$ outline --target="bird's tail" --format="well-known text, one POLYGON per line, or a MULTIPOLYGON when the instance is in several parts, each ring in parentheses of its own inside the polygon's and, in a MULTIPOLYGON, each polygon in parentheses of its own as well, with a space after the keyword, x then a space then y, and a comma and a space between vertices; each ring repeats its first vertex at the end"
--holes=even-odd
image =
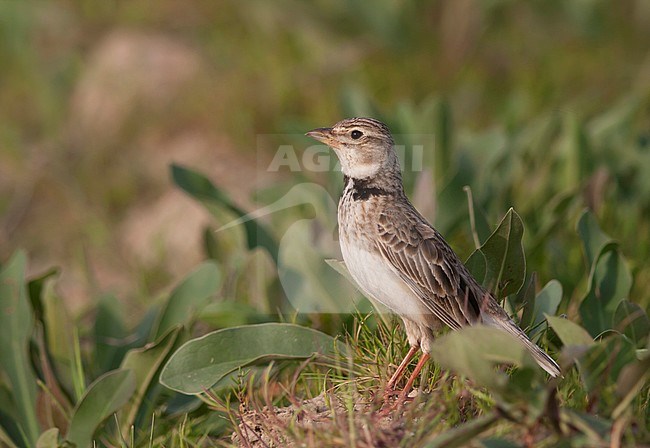
POLYGON ((511 320, 506 316, 500 316, 495 318, 491 317, 487 319, 484 316, 483 320, 486 324, 503 330, 519 339, 529 351, 537 363, 547 372, 553 377, 558 377, 561 373, 559 366, 550 356, 528 338, 526 334, 511 320))

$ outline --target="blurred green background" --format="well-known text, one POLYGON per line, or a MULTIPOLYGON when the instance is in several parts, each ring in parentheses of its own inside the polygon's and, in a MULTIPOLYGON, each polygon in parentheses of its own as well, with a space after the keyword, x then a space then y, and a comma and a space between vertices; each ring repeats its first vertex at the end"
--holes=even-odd
POLYGON ((469 184, 492 225, 513 205, 524 218, 529 269, 541 271, 542 281, 558 276, 570 296, 578 285, 570 269, 583 263, 574 227, 580 208, 588 206, 595 210, 605 231, 619 240, 635 275, 634 300, 648 305, 650 226, 650 4, 645 0, 506 1, 293 1, 78 0, 0 1, 0 260, 5 261, 18 246, 28 249, 32 274, 54 265, 63 267, 58 291, 77 312, 88 308, 97 294, 111 290, 141 313, 153 296, 205 258, 202 229, 211 222, 208 214, 170 182, 168 164, 176 162, 198 168, 246 210, 260 205, 253 193, 271 187, 281 193, 300 180, 327 181, 311 173, 269 173, 260 168, 279 143, 295 144, 300 151, 308 140, 281 138, 260 146, 259 134, 298 134, 354 114, 369 114, 385 120, 399 133, 436 133, 438 148, 449 156, 437 167, 432 184, 444 193, 435 220, 465 257, 472 249, 462 185, 469 184), (554 238, 545 238, 552 229, 560 229, 554 238))

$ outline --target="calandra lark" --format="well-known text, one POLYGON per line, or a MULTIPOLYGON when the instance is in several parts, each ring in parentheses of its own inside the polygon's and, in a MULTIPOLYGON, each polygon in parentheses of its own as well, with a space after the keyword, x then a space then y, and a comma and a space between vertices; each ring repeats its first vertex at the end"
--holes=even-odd
POLYGON ((525 333, 513 322, 491 294, 476 281, 459 258, 443 238, 412 205, 404 192, 398 158, 394 149, 394 142, 388 127, 377 120, 368 118, 352 118, 340 121, 332 127, 311 130, 307 135, 331 147, 338 156, 344 176, 345 188, 338 207, 339 238, 343 257, 352 277, 367 296, 382 304, 403 319, 404 326, 411 348, 387 385, 387 391, 392 390, 419 348, 424 352, 403 391, 408 391, 428 358, 435 331, 443 324, 455 330, 467 325, 484 324, 501 329, 517 337, 526 347, 540 366, 554 377, 561 373, 555 361, 528 339, 525 333))

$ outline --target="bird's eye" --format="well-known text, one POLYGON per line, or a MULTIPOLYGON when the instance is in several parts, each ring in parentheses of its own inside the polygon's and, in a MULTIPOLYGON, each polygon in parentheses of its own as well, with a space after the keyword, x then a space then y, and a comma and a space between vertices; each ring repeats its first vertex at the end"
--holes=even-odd
POLYGON ((351 133, 351 138, 356 140, 357 139, 361 138, 363 135, 363 133, 361 131, 357 130, 353 130, 351 133))

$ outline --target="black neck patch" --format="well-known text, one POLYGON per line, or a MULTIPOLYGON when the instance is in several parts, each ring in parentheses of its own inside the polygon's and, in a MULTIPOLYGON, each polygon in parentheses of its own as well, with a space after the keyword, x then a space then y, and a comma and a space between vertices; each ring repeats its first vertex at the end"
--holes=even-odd
POLYGON ((344 184, 347 185, 351 182, 352 196, 355 201, 363 201, 368 199, 374 196, 387 196, 392 194, 392 193, 384 189, 373 186, 370 185, 371 181, 367 179, 358 179, 344 176, 344 184))

